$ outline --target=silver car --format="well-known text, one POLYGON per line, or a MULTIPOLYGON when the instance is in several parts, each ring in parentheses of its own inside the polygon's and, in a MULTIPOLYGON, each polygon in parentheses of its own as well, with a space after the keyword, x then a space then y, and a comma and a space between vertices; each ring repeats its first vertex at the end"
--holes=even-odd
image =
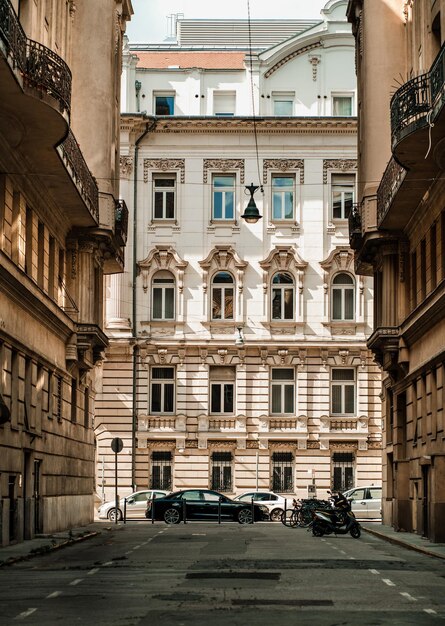
MULTIPOLYGON (((120 499, 118 511, 118 520, 123 519, 124 501, 126 501, 126 514, 128 518, 145 518, 145 513, 147 505, 147 501, 152 500, 154 494, 156 498, 166 496, 170 491, 148 489, 135 492, 125 497, 120 499)), ((98 509, 98 517, 101 519, 108 519, 113 522, 116 520, 116 508, 114 500, 103 503, 98 509)))
MULTIPOLYGON (((273 492, 267 491, 250 491, 239 495, 234 498, 235 501, 241 501, 251 503, 253 498, 254 505, 262 505, 266 507, 269 513, 269 517, 271 521, 281 521, 282 514, 286 507, 286 502, 285 498, 273 492)), ((291 497, 288 502, 291 503, 292 499, 291 497)))
POLYGON ((351 503, 351 510, 358 519, 381 519, 382 501, 382 487, 380 486, 370 485, 372 486, 356 487, 342 493, 351 503))

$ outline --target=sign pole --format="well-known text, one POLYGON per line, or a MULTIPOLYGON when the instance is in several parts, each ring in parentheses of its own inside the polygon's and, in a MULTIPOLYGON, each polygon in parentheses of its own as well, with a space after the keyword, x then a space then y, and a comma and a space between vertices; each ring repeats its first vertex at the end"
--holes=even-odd
POLYGON ((123 443, 122 439, 116 437, 112 440, 111 444, 111 448, 115 454, 115 524, 118 524, 119 512, 118 486, 118 466, 117 457, 118 453, 122 451, 123 447, 123 443))

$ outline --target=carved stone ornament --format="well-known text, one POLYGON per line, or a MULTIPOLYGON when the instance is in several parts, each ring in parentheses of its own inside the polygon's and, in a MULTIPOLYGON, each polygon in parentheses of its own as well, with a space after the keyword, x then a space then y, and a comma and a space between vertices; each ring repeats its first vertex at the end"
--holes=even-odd
POLYGON ((220 172, 225 172, 235 170, 239 170, 240 174, 240 183, 244 185, 245 175, 245 170, 244 159, 204 159, 203 168, 203 182, 206 183, 208 182, 208 170, 214 170, 220 172))
POLYGON ((267 78, 279 69, 284 65, 296 57, 306 53, 306 52, 322 47, 323 45, 321 41, 320 41, 304 46, 289 54, 284 57, 268 70, 265 74, 265 78, 267 78))
POLYGON ((309 55, 308 59, 312 66, 312 78, 315 83, 317 79, 317 73, 318 65, 321 61, 321 56, 319 55, 309 55))
POLYGON ((344 172, 348 172, 352 170, 357 170, 357 159, 324 159, 323 162, 323 183, 327 185, 328 179, 328 170, 332 170, 344 172))
POLYGON ((239 292, 242 293, 244 284, 244 273, 248 263, 240 258, 235 249, 229 245, 216 245, 204 260, 198 262, 203 270, 203 289, 205 293, 208 288, 208 278, 210 271, 232 271, 235 275, 239 292))
POLYGON ((125 177, 124 178, 128 177, 132 174, 133 168, 133 157, 128 155, 126 156, 120 156, 120 171, 121 177, 125 177))
POLYGON ((304 159, 263 159, 263 184, 267 184, 268 180, 268 174, 269 170, 277 170, 283 173, 289 173, 298 170, 300 179, 300 184, 304 184, 304 159))
POLYGON ((300 293, 303 289, 304 271, 308 264, 307 262, 303 261, 294 247, 290 245, 277 245, 271 251, 266 259, 258 263, 263 270, 263 290, 266 294, 271 276, 277 271, 288 271, 297 276, 297 283, 300 293))
POLYGON ((148 288, 150 275, 159 270, 167 270, 173 273, 176 278, 179 294, 183 292, 183 283, 184 271, 189 262, 182 260, 172 246, 166 245, 158 245, 151 250, 146 259, 137 263, 139 271, 142 276, 143 288, 145 293, 148 288))
MULTIPOLYGON (((352 250, 346 246, 338 246, 332 250, 328 257, 324 260, 320 262, 320 265, 327 274, 332 274, 338 271, 344 271, 353 273, 354 269, 354 256, 352 250)), ((327 276, 324 284, 327 286, 330 282, 327 276)))
POLYGON ((174 170, 180 170, 180 182, 183 183, 185 182, 185 159, 144 159, 143 166, 143 172, 144 182, 147 183, 148 181, 148 173, 150 169, 164 172, 168 172, 174 170))

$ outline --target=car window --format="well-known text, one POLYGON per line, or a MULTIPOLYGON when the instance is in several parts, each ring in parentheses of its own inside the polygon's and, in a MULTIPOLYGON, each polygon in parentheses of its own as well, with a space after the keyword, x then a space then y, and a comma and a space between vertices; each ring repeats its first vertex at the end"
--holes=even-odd
POLYGON ((202 496, 200 491, 186 491, 188 492, 184 493, 182 497, 188 501, 198 501, 202 499, 202 496))
POLYGON ((363 489, 357 489, 355 490, 349 494, 348 498, 352 498, 354 500, 360 500, 364 499, 364 495, 365 490, 363 489))
POLYGON ((133 496, 134 501, 145 501, 147 500, 149 496, 149 492, 141 492, 143 493, 138 493, 133 496))
POLYGON ((205 501, 216 502, 214 501, 218 502, 220 497, 220 495, 216 493, 212 492, 202 492, 202 494, 204 498, 205 501))
POLYGON ((156 498, 165 497, 166 494, 162 492, 154 492, 153 494, 156 498))
POLYGON ((255 496, 255 494, 253 493, 248 493, 239 497, 238 500, 243 501, 251 501, 253 496, 254 498, 255 496))
POLYGON ((382 490, 379 488, 370 488, 369 491, 369 498, 372 499, 381 499, 382 494, 382 490))

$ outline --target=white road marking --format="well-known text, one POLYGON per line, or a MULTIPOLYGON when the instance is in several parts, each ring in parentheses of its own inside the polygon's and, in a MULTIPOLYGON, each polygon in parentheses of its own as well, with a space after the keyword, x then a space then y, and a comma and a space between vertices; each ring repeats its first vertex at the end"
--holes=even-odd
POLYGON ((113 562, 111 561, 109 561, 103 564, 104 566, 108 566, 113 565, 113 562))
POLYGON ((400 592, 400 596, 401 595, 412 601, 417 601, 417 598, 416 598, 412 596, 407 592, 400 592))
POLYGON ((50 599, 55 598, 61 595, 63 593, 60 591, 54 591, 46 597, 46 599, 50 599))
POLYGON ((130 551, 125 552, 125 555, 128 555, 132 553, 132 550, 128 550, 130 551))
POLYGON ((99 568, 94 568, 88 572, 87 575, 93 575, 99 571, 99 568))
POLYGON ((355 560, 355 557, 351 557, 353 556, 349 557, 350 560, 355 560))
POLYGON ((134 550, 139 549, 143 546, 142 545, 138 545, 133 548, 134 550))
POLYGON ((21 613, 14 618, 15 620, 24 619, 32 614, 36 611, 37 611, 37 608, 29 608, 28 610, 21 613))
POLYGON ((346 554, 346 552, 342 550, 340 550, 340 553, 344 554, 345 556, 346 554))
POLYGON ((396 586, 395 583, 394 583, 389 579, 382 579, 383 582, 389 586, 396 586))
POLYGON ((206 533, 192 533, 192 536, 206 536, 206 533))
POLYGON ((71 586, 75 586, 79 584, 84 579, 76 579, 72 581, 68 584, 71 586))
POLYGON ((432 615, 434 614, 435 615, 438 613, 435 610, 431 609, 423 609, 424 611, 425 612, 432 615))
POLYGON ((373 574, 378 575, 379 573, 379 571, 375 569, 369 569, 369 571, 373 574))

